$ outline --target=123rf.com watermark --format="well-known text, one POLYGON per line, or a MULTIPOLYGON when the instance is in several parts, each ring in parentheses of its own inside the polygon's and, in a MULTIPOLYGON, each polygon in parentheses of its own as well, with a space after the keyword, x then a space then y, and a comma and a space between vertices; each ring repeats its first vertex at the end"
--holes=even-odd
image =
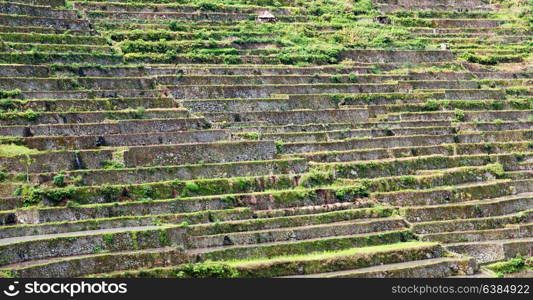
POLYGON ((126 294, 128 291, 127 283, 109 283, 104 281, 92 282, 81 281, 79 282, 46 282, 30 281, 22 283, 18 281, 14 281, 3 288, 3 295, 10 297, 16 297, 20 295, 57 295, 73 297, 77 295, 109 295, 126 294))

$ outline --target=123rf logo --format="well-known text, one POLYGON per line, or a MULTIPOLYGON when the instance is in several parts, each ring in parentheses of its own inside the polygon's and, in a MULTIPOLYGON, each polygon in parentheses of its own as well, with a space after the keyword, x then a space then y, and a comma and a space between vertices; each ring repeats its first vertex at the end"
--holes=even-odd
POLYGON ((70 283, 41 283, 36 281, 19 284, 19 281, 14 281, 13 283, 8 285, 2 292, 7 296, 14 297, 22 293, 27 295, 44 294, 69 295, 71 297, 80 294, 127 294, 127 283, 108 283, 104 281, 100 282, 83 282, 85 281, 70 283))

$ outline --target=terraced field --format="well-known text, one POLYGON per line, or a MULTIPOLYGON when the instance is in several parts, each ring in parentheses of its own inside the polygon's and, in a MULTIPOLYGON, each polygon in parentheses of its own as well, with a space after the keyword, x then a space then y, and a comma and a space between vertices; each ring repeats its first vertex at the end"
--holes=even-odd
POLYGON ((449 0, 445 1, 383 0, 221 0, 116 0, 110 1, 0 0, 0 275, 8 277, 416 277, 495 276, 480 265, 533 255, 533 3, 529 0, 449 0))

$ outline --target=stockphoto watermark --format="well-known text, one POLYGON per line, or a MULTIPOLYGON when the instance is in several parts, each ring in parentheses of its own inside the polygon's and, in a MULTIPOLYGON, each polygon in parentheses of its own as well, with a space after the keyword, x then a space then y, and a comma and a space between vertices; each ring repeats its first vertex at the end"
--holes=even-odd
POLYGON ((109 283, 104 281, 90 282, 83 281, 77 282, 41 282, 34 280, 35 281, 19 282, 21 281, 5 282, 3 289, 3 295, 10 297, 16 297, 20 295, 60 295, 74 297, 77 295, 102 295, 125 294, 128 292, 128 288, 127 283, 109 283))

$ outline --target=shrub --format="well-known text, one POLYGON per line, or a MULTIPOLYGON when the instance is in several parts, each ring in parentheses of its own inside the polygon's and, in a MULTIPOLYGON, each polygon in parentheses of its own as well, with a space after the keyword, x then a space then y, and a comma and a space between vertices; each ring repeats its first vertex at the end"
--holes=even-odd
POLYGON ((188 264, 180 267, 176 274, 176 278, 234 278, 238 276, 238 272, 235 268, 230 266, 226 264, 216 263, 209 263, 188 264))
POLYGON ((394 24, 409 27, 433 27, 431 20, 429 20, 421 18, 417 18, 409 17, 405 18, 399 17, 397 17, 393 19, 394 24))
POLYGON ((17 108, 18 107, 17 102, 14 101, 9 99, 0 99, 0 112, 5 111, 13 110, 17 108))
POLYGON ((516 256, 518 257, 509 260, 492 264, 488 266, 489 269, 497 273, 507 274, 519 272, 520 271, 526 266, 523 258, 519 256, 516 256))
POLYGON ((256 132, 246 132, 238 134, 238 136, 248 140, 259 140, 261 136, 260 133, 256 132))
POLYGON ((467 52, 459 56, 469 62, 474 63, 486 65, 495 65, 499 63, 521 62, 523 61, 523 57, 519 55, 496 55, 492 54, 484 55, 478 55, 467 52))
POLYGON ((139 107, 136 108, 136 109, 133 113, 132 117, 135 119, 144 119, 145 115, 145 108, 141 106, 139 107))
POLYGON ((197 192, 201 189, 200 188, 195 182, 189 181, 187 181, 185 186, 187 190, 188 190, 192 192, 197 192))
POLYGON ((9 176, 9 175, 5 170, 1 169, 0 170, 0 182, 5 181, 9 176))
POLYGON ((400 181, 403 186, 409 186, 413 185, 416 181, 415 177, 411 176, 407 176, 405 175, 400 177, 400 181))
POLYGON ((342 77, 343 79, 342 75, 338 75, 338 74, 336 75, 332 75, 330 78, 331 82, 334 83, 341 83, 342 81, 342 77))
POLYGON ((520 100, 522 99, 513 99, 509 100, 510 105, 515 109, 519 109, 524 110, 533 109, 533 96, 532 98, 526 99, 520 100))
POLYGON ((69 200, 68 200, 66 204, 66 207, 69 208, 75 208, 79 207, 79 203, 69 200))
POLYGON ((276 150, 277 154, 282 154, 284 151, 284 145, 283 141, 279 140, 281 141, 277 141, 275 142, 276 150))
POLYGON ((122 163, 112 160, 105 160, 102 162, 103 168, 104 169, 119 169, 124 168, 124 165, 122 163))
POLYGON ((462 122, 465 121, 466 116, 465 115, 464 111, 459 109, 456 109, 454 110, 455 120, 462 122))
POLYGON ((46 200, 57 203, 68 199, 72 198, 76 191, 76 187, 70 186, 66 188, 48 189, 34 189, 31 198, 35 200, 46 200))
POLYGON ((201 10, 213 11, 217 11, 220 7, 220 5, 216 3, 210 2, 201 2, 197 4, 199 6, 201 10))
POLYGON ((241 57, 237 55, 225 55, 224 54, 223 59, 224 64, 239 64, 243 63, 243 61, 241 57))
POLYGON ((53 177, 53 184, 59 187, 64 187, 65 185, 65 174, 63 173, 59 173, 59 174, 53 177))
POLYGON ((19 89, 15 89, 13 90, 0 90, 0 99, 11 98, 13 98, 18 96, 21 94, 21 90, 19 89))
POLYGON ((423 108, 424 111, 435 111, 439 110, 440 106, 438 101, 429 99, 424 105, 423 108))
POLYGON ((495 164, 491 164, 487 165, 488 170, 492 173, 498 178, 506 178, 507 176, 507 175, 502 164, 498 163, 493 163, 495 164))
POLYGON ((349 197, 368 197, 370 194, 368 189, 365 185, 360 183, 355 185, 341 188, 336 191, 336 196, 344 200, 350 200, 345 198, 348 196, 349 197))
POLYGON ((181 193, 181 197, 186 197, 190 196, 199 192, 201 188, 196 182, 192 181, 186 181, 182 191, 181 193))
POLYGON ((188 27, 184 24, 178 22, 174 20, 169 23, 169 29, 173 31, 187 31, 188 27))
POLYGON ((300 182, 300 185, 306 187, 320 186, 322 185, 331 184, 334 178, 333 173, 334 172, 328 172, 320 171, 316 169, 313 169, 309 171, 311 172, 305 174, 302 178, 300 182))

